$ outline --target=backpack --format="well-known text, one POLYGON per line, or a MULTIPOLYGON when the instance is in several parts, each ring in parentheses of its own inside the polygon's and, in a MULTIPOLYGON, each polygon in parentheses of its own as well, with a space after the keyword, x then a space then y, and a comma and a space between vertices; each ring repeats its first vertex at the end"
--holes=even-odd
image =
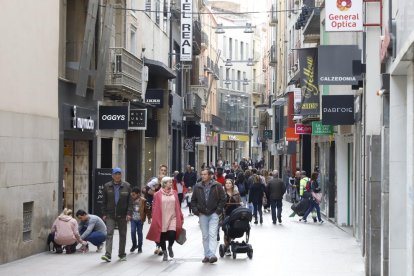
POLYGON ((241 182, 237 183, 237 185, 240 195, 245 194, 246 192, 246 186, 244 182, 241 182))

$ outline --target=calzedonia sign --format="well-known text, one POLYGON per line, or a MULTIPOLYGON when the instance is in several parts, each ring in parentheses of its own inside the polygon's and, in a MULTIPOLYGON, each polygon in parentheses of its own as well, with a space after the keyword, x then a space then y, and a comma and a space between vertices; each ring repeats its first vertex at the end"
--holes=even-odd
POLYGON ((325 2, 325 8, 326 14, 325 25, 326 31, 348 32, 357 31, 363 31, 363 25, 362 0, 329 0, 325 2))

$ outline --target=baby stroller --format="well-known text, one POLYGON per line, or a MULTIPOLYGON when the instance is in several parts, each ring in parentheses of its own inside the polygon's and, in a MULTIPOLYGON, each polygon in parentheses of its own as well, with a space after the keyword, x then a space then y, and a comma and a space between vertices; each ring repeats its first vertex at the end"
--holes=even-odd
MULTIPOLYGON (((237 253, 246 253, 250 260, 253 256, 253 248, 249 243, 248 245, 250 233, 250 223, 252 219, 252 215, 251 211, 247 208, 243 207, 238 207, 237 209, 233 210, 229 216, 225 218, 223 222, 222 229, 230 241, 229 247, 231 248, 233 259, 236 259, 237 253), (246 240, 241 242, 235 242, 234 239, 243 237, 246 232, 246 240)), ((224 244, 220 244, 219 251, 220 257, 224 257, 225 253, 228 249, 224 244)))

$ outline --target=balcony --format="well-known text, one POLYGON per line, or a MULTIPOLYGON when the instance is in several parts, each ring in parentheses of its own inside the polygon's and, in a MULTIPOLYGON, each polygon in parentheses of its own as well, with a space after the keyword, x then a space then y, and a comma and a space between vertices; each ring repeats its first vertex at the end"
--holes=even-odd
POLYGON ((276 26, 278 22, 276 7, 276 5, 272 4, 270 15, 270 20, 269 25, 272 26, 276 26))
POLYGON ((194 56, 199 55, 201 54, 202 34, 200 21, 195 20, 193 23, 193 54, 194 56))
POLYGON ((105 84, 105 96, 111 96, 113 95, 128 99, 136 99, 141 97, 142 89, 142 74, 143 66, 142 61, 125 49, 123 48, 110 48, 110 57, 106 73, 105 84))
MULTIPOLYGON (((208 89, 208 85, 200 84, 202 85, 190 85, 189 88, 189 93, 193 93, 194 94, 199 96, 201 100, 201 107, 206 106, 206 102, 208 89)), ((206 78, 202 78, 207 80, 205 80, 207 83, 208 79, 206 78)), ((201 84, 201 79, 200 82, 201 84)))
POLYGON ((274 45, 272 45, 270 50, 269 57, 269 65, 273 67, 275 67, 277 63, 276 50, 276 46, 274 45))
POLYGON ((202 100, 200 96, 198 95, 198 91, 194 90, 191 90, 190 92, 186 94, 185 99, 184 111, 184 115, 188 118, 188 117, 193 118, 197 117, 198 119, 201 118, 201 114, 202 100))
POLYGON ((257 94, 264 94, 266 90, 266 86, 265 84, 257 83, 253 83, 252 87, 253 89, 252 88, 252 93, 257 94))
POLYGON ((304 41, 304 43, 319 43, 320 39, 320 9, 318 8, 314 8, 306 24, 303 29, 304 41))
POLYGON ((221 128, 223 126, 223 122, 222 118, 217 116, 213 114, 211 116, 211 123, 213 126, 213 127, 217 128, 221 128))

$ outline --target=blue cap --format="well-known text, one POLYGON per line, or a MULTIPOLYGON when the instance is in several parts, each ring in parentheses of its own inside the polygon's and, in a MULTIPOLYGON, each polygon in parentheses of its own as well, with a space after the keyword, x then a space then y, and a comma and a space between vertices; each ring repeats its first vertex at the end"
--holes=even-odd
POLYGON ((120 168, 116 167, 118 168, 113 168, 112 170, 112 174, 121 173, 122 172, 120 168))

